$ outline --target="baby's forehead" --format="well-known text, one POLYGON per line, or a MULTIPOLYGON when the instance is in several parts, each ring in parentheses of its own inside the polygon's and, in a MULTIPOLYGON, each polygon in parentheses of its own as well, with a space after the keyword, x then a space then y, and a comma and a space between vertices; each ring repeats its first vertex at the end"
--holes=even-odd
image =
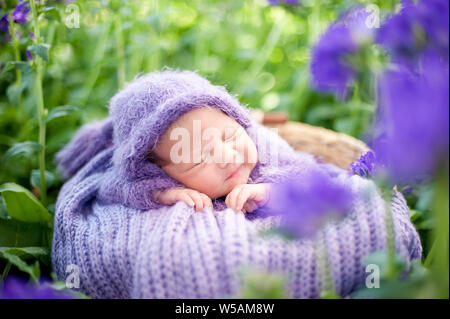
POLYGON ((178 129, 184 128, 190 131, 200 128, 203 132, 207 129, 212 130, 216 129, 219 130, 223 130, 229 128, 235 128, 240 125, 231 117, 226 114, 222 111, 218 109, 210 107, 200 107, 191 110, 181 116, 175 121, 171 125, 167 131, 165 135, 170 135, 173 130, 178 129))
POLYGON ((194 151, 201 151, 204 145, 214 138, 226 137, 234 132, 238 129, 244 129, 237 121, 220 110, 212 107, 199 107, 189 111, 181 116, 170 125, 158 144, 159 153, 164 157, 170 152, 170 148, 182 139, 189 140, 189 148, 194 151))

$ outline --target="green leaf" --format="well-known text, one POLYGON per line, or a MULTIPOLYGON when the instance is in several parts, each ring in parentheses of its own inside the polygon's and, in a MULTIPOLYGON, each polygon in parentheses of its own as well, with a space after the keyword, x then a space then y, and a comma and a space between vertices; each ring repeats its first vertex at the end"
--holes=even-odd
POLYGON ((31 52, 39 56, 44 60, 47 62, 48 62, 48 54, 50 46, 49 44, 43 43, 39 43, 41 44, 36 44, 28 46, 27 49, 31 52))
POLYGON ((48 18, 52 18, 60 22, 62 21, 60 12, 59 11, 56 7, 46 7, 40 12, 43 14, 48 18))
POLYGON ((6 162, 10 157, 14 157, 15 156, 20 155, 24 157, 29 158, 35 154, 35 153, 41 149, 41 145, 39 143, 30 141, 29 141, 24 142, 15 144, 10 148, 8 150, 5 154, 2 161, 6 162))
POLYGON ((58 106, 51 110, 48 116, 45 121, 47 123, 57 118, 69 115, 79 109, 76 106, 66 105, 63 106, 58 106))
POLYGON ((5 252, 10 254, 15 255, 21 258, 24 257, 30 257, 38 258, 41 256, 49 256, 50 252, 51 251, 47 248, 43 247, 0 247, 0 254, 5 253, 5 252))
POLYGON ((28 223, 17 221, 12 219, 8 219, 0 218, 0 246, 7 247, 18 247, 41 246, 48 246, 48 232, 51 232, 51 229, 41 224, 33 223, 28 223))
POLYGON ((0 79, 4 79, 9 72, 15 69, 15 68, 20 70, 24 73, 28 73, 31 72, 31 67, 29 63, 24 61, 8 61, 4 67, 3 68, 0 74, 0 79))
MULTIPOLYGON (((40 170, 32 170, 30 178, 30 184, 35 187, 40 187, 40 170)), ((51 172, 47 171, 45 171, 45 180, 47 188, 51 187, 53 184, 55 179, 55 175, 51 172)))
POLYGON ((11 63, 15 68, 20 70, 21 71, 26 74, 26 73, 30 73, 32 70, 32 68, 29 62, 23 61, 11 61, 7 63, 11 63))
POLYGON ((410 219, 412 223, 413 221, 413 223, 417 220, 423 216, 423 213, 419 211, 411 209, 410 210, 410 219))
POLYGON ((32 279, 36 282, 39 280, 40 272, 39 262, 37 261, 35 262, 33 266, 28 265, 28 264, 16 255, 8 252, 0 252, 0 256, 7 260, 12 264, 14 265, 20 270, 24 272, 29 274, 32 279))
POLYGON ((20 221, 34 223, 50 223, 52 220, 52 216, 48 211, 30 191, 19 185, 14 183, 6 183, 0 186, 0 192, 3 196, 9 216, 20 221))
POLYGON ((23 82, 18 85, 15 83, 11 84, 7 89, 6 93, 9 100, 13 105, 19 105, 19 97, 22 93, 26 86, 26 83, 23 82))
POLYGON ((2 70, 0 74, 0 79, 4 79, 7 73, 11 72, 10 71, 14 69, 14 65, 13 65, 12 61, 10 61, 6 63, 2 70))

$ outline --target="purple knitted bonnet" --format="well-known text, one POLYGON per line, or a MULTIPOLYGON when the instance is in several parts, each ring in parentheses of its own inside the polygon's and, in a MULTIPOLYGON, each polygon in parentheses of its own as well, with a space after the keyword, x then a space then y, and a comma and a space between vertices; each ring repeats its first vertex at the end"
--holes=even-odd
POLYGON ((246 129, 251 126, 252 121, 249 110, 238 102, 236 98, 229 94, 224 87, 212 85, 209 81, 190 71, 182 71, 167 70, 150 73, 142 76, 129 83, 110 100, 110 116, 113 122, 113 139, 115 148, 113 158, 114 165, 131 178, 137 178, 151 175, 155 168, 154 164, 148 161, 147 157, 171 123, 188 111, 195 108, 205 106, 215 107, 234 119, 246 129))

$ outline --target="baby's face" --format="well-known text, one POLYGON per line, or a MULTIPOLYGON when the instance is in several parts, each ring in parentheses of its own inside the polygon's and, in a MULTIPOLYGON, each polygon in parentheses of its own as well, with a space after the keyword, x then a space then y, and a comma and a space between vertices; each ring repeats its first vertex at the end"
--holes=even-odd
POLYGON ((257 161, 257 150, 253 141, 248 135, 244 128, 233 119, 218 109, 207 107, 200 107, 186 113, 173 122, 153 151, 161 161, 160 166, 168 175, 182 183, 187 187, 203 193, 214 199, 228 194, 236 185, 247 183, 249 176, 257 161))

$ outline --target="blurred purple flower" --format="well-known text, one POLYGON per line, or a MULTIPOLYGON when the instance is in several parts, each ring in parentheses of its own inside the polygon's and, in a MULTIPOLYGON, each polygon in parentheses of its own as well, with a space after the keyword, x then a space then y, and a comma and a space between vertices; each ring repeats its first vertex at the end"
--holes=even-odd
POLYGON ((360 159, 350 164, 350 168, 354 174, 358 175, 362 177, 370 177, 374 176, 375 172, 375 156, 373 152, 372 151, 368 151, 360 157, 360 159))
POLYGON ((383 134, 374 142, 374 148, 378 161, 386 167, 388 175, 394 182, 403 183, 418 181, 437 173, 440 164, 448 167, 449 153, 449 70, 448 59, 444 59, 434 51, 425 52, 421 61, 419 74, 405 68, 399 68, 395 70, 385 72, 379 80, 379 116, 375 129, 383 134))
POLYGON ((25 24, 27 21, 27 16, 30 10, 28 3, 21 1, 20 1, 18 5, 15 8, 12 14, 13 21, 20 24, 25 24))
POLYGON ((420 22, 425 32, 430 43, 438 49, 441 53, 445 53, 448 58, 449 42, 449 0, 423 0, 417 3, 420 14, 420 22))
MULTIPOLYGON (((14 8, 12 15, 13 21, 20 24, 25 24, 27 21, 27 16, 30 11, 30 9, 27 2, 20 1, 18 5, 14 8)), ((5 13, 0 20, 0 31, 4 32, 8 32, 9 28, 9 15, 5 13)))
POLYGON ((282 216, 282 224, 280 228, 299 238, 311 238, 325 222, 330 220, 343 217, 349 212, 353 195, 349 188, 339 184, 334 181, 323 171, 316 170, 307 173, 305 177, 300 179, 293 179, 287 182, 277 185, 272 194, 268 204, 271 212, 282 216))
POLYGON ((3 287, 0 291, 0 299, 73 299, 74 297, 68 293, 61 292, 52 288, 46 283, 42 283, 38 285, 32 285, 25 282, 16 278, 8 277, 4 283, 3 287))
POLYGON ((26 56, 28 61, 32 61, 33 59, 32 53, 28 50, 26 50, 26 56))
POLYGON ((0 31, 4 32, 8 32, 9 26, 9 18, 8 14, 4 14, 0 20, 0 31))
POLYGON ((336 93, 340 99, 344 99, 347 95, 348 87, 354 80, 357 75, 357 69, 350 61, 350 57, 356 55, 361 49, 365 42, 371 41, 373 30, 367 26, 366 22, 368 15, 364 8, 357 7, 348 11, 341 16, 338 21, 330 25, 313 49, 312 54, 311 69, 313 84, 317 90, 336 93))
POLYGON ((349 29, 343 25, 339 24, 333 24, 321 38, 317 44, 313 49, 312 55, 311 70, 314 85, 319 91, 334 92, 341 98, 345 98, 347 91, 348 84, 356 77, 356 71, 346 59, 346 57, 357 52, 358 48, 352 39, 349 29))
POLYGON ((393 61, 408 67, 414 69, 418 62, 424 51, 435 50, 444 56, 448 58, 449 43, 449 0, 421 0, 416 4, 409 0, 403 0, 401 11, 387 19, 382 25, 376 36, 376 42, 382 46, 390 55, 393 61))

